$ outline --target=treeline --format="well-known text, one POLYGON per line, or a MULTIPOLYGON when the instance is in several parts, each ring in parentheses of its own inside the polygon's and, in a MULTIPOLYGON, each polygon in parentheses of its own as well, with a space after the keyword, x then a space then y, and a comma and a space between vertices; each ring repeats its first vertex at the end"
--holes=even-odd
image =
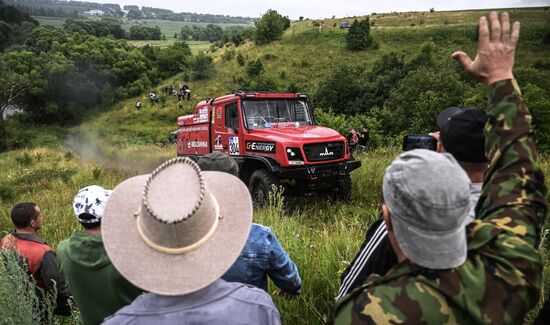
MULTIPOLYGON (((29 14, 37 16, 45 16, 69 18, 77 18, 85 16, 85 12, 92 10, 99 10, 103 11, 103 16, 119 18, 126 16, 118 4, 105 4, 92 2, 53 0, 6 0, 6 3, 10 4, 29 14)), ((170 10, 150 7, 145 7, 140 8, 134 5, 126 5, 123 10, 128 11, 127 17, 131 19, 158 19, 178 21, 209 23, 238 24, 249 24, 254 22, 254 18, 248 17, 233 17, 226 15, 200 14, 188 12, 176 13, 170 10)))
POLYGON ((4 49, 12 44, 21 43, 34 28, 38 26, 38 22, 32 18, 29 14, 23 13, 13 6, 9 5, 6 5, 0 0, 0 51, 3 51, 4 49))
POLYGON ((99 10, 103 11, 105 16, 116 17, 123 17, 123 12, 118 4, 105 4, 90 2, 74 1, 52 0, 5 0, 5 2, 18 8, 22 11, 37 16, 45 16, 69 18, 77 18, 84 15, 84 12, 91 10, 99 10))
POLYGON ((210 24, 204 27, 195 25, 182 27, 180 34, 180 38, 183 40, 190 40, 203 41, 216 42, 220 41, 225 44, 226 43, 233 42, 237 46, 243 43, 247 39, 252 39, 255 30, 251 27, 247 28, 240 26, 234 26, 226 27, 225 29, 218 25, 210 24))
POLYGON ((209 76, 212 66, 211 58, 203 54, 193 57, 189 46, 184 42, 176 42, 166 48, 146 46, 138 49, 125 41, 111 37, 98 37, 75 27, 68 28, 59 29, 49 26, 35 27, 24 40, 6 49, 0 56, 0 148, 23 146, 21 137, 14 136, 12 133, 22 128, 17 125, 10 125, 3 117, 6 110, 12 108, 22 109, 25 113, 14 119, 9 119, 10 124, 21 122, 28 126, 39 121, 44 124, 67 125, 78 122, 89 111, 108 106, 125 98, 149 91, 162 80, 182 72, 189 78, 204 78, 209 76))
POLYGON ((124 6, 124 9, 128 11, 127 17, 133 19, 159 19, 177 21, 208 23, 229 24, 251 24, 256 18, 236 16, 236 17, 225 15, 203 14, 187 12, 177 13, 170 10, 143 6, 140 11, 139 6, 132 5, 130 6, 124 6))
POLYGON ((81 33, 79 34, 92 35, 98 37, 111 36, 117 39, 144 40, 160 40, 163 36, 159 27, 158 26, 152 27, 137 25, 131 26, 129 32, 125 31, 117 20, 110 18, 104 18, 100 20, 80 20, 68 19, 64 22, 63 27, 66 31, 81 33))

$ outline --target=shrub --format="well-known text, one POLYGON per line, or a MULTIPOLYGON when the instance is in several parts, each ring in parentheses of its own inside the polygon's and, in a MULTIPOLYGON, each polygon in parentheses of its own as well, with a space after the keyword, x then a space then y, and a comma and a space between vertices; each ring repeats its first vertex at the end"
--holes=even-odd
POLYGON ((240 66, 244 66, 246 62, 245 63, 245 59, 243 55, 239 52, 237 56, 237 62, 240 66))
POLYGON ((214 70, 213 61, 212 63, 212 58, 207 55, 203 52, 201 52, 192 58, 191 63, 192 78, 196 80, 206 79, 206 78, 210 77, 214 70))
POLYGON ((364 20, 359 21, 355 19, 350 28, 346 37, 346 46, 349 50, 358 51, 367 49, 373 45, 373 39, 370 33, 370 26, 369 19, 368 17, 364 20))
POLYGON ((5 324, 53 324, 57 323, 53 313, 56 306, 56 291, 45 293, 41 290, 37 288, 34 279, 28 275, 28 266, 14 251, 8 250, 0 250, 0 274, 3 274, 0 278, 0 311, 0 323, 5 324), (43 298, 39 299, 40 294, 43 298))
POLYGON ((269 9, 259 20, 255 21, 256 30, 254 40, 256 44, 260 45, 267 44, 273 41, 277 40, 281 38, 284 30, 290 27, 290 20, 286 17, 284 17, 274 10, 269 9))
POLYGON ((260 75, 264 72, 264 68, 262 63, 260 59, 257 59, 253 61, 249 61, 246 67, 246 73, 248 77, 252 78, 256 77, 260 75))

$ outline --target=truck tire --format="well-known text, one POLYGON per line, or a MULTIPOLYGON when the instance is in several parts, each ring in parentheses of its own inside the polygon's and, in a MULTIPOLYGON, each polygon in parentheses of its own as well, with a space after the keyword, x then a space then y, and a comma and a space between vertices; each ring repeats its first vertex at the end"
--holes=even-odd
POLYGON ((335 188, 336 191, 334 196, 336 200, 348 203, 351 197, 352 187, 352 183, 351 178, 349 174, 348 174, 341 177, 337 180, 336 189, 335 188))
POLYGON ((249 185, 249 190, 251 194, 254 206, 265 206, 269 201, 269 194, 272 190, 272 186, 277 186, 279 185, 277 180, 272 173, 265 169, 258 169, 251 174, 249 185))

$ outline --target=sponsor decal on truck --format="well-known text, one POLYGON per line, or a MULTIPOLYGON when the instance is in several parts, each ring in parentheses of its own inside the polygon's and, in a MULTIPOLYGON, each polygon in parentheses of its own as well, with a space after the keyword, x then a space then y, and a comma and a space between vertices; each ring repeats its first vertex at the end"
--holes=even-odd
POLYGON ((246 141, 246 151, 253 152, 274 153, 276 152, 276 149, 275 142, 270 142, 250 141, 246 141))

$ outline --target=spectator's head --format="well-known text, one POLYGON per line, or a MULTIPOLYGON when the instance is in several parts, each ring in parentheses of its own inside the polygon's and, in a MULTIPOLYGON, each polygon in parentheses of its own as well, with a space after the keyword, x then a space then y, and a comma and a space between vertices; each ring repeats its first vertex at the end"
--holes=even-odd
POLYGON ((209 154, 199 157, 197 163, 202 171, 216 171, 228 173, 238 177, 239 168, 235 160, 230 156, 224 153, 215 151, 209 154))
POLYGON ((402 252, 401 261, 405 258, 418 265, 432 269, 445 269, 460 266, 465 260, 467 251, 465 226, 469 208, 469 200, 470 196, 469 187, 470 181, 465 172, 451 155, 447 153, 438 153, 430 150, 418 149, 405 152, 398 156, 386 170, 383 181, 383 213, 393 246, 399 257, 402 252))
POLYGON ((488 118, 487 114, 483 110, 476 108, 461 109, 456 107, 449 107, 441 112, 438 116, 437 123, 440 129, 440 139, 445 151, 450 153, 460 162, 479 164, 486 164, 487 160, 485 154, 485 137, 483 131, 488 118))
POLYGON ((11 214, 11 218, 14 225, 16 229, 28 229, 36 231, 40 229, 42 225, 41 210, 35 203, 31 202, 20 202, 15 205, 12 209, 11 214))
POLYGON ((96 185, 92 185, 81 189, 74 198, 72 206, 75 216, 85 229, 92 229, 100 227, 105 207, 112 191, 96 185))
POLYGON ((367 127, 363 127, 362 130, 362 132, 365 132, 363 133, 368 132, 368 128, 367 127))
POLYGON ((247 240, 252 220, 252 201, 247 187, 236 177, 227 173, 212 171, 201 171, 197 164, 186 158, 175 158, 163 164, 150 174, 133 177, 123 182, 115 188, 108 202, 102 222, 102 236, 105 248, 110 259, 117 270, 134 285, 148 291, 162 295, 179 295, 194 292, 207 286, 222 276, 236 261, 247 240))

